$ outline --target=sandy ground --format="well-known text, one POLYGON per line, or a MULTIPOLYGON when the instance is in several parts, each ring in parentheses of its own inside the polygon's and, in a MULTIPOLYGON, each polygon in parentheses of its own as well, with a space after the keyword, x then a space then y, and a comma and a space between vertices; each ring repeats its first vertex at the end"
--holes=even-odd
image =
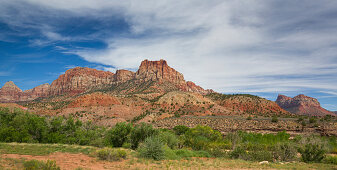
MULTIPOLYGON (((142 162, 141 160, 133 159, 129 159, 121 161, 112 162, 97 160, 97 158, 93 157, 83 154, 79 154, 61 153, 57 152, 50 155, 40 156, 25 155, 13 154, 4 154, 0 155, 3 160, 6 158, 31 160, 32 159, 43 161, 51 160, 55 160, 57 165, 63 170, 73 170, 78 168, 95 170, 114 169, 233 169, 231 168, 212 167, 212 159, 204 158, 199 161, 205 161, 209 163, 208 165, 204 166, 200 164, 200 162, 194 162, 192 163, 187 160, 181 160, 177 162, 163 161, 158 162, 148 161, 142 162), (186 166, 183 164, 186 163, 186 166)), ((14 165, 7 162, 7 164, 2 162, 2 166, 6 169, 13 169, 14 165)), ((242 168, 234 168, 237 169, 242 169, 242 168)), ((243 168, 244 170, 248 168, 243 168)))

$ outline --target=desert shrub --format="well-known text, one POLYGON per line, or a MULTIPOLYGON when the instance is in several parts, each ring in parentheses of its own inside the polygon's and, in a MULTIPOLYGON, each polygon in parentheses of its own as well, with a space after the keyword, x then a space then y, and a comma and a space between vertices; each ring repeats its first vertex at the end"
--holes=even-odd
POLYGON ((226 140, 231 144, 231 149, 232 149, 236 148, 237 144, 238 146, 240 142, 241 144, 242 139, 242 135, 241 137, 240 132, 237 132, 233 133, 228 133, 225 139, 226 140))
POLYGON ((126 151, 125 150, 117 149, 107 148, 103 148, 105 149, 101 149, 96 152, 97 153, 97 157, 101 160, 114 161, 118 161, 122 159, 125 159, 127 155, 126 151))
POLYGON ((129 134, 130 134, 132 129, 132 125, 130 123, 120 122, 122 123, 117 123, 114 127, 107 131, 107 134, 106 139, 108 143, 109 144, 114 147, 122 147, 124 143, 128 140, 129 134))
POLYGON ((321 162, 325 157, 325 150, 324 150, 322 145, 314 144, 309 143, 311 144, 306 144, 304 147, 299 149, 299 151, 301 154, 302 161, 307 162, 321 162))
POLYGON ((245 119, 248 120, 252 120, 252 118, 253 117, 249 116, 245 119))
POLYGON ((57 166, 55 161, 47 160, 47 162, 40 161, 36 160, 32 160, 28 161, 25 161, 23 165, 25 170, 60 170, 60 167, 57 166))
POLYGON ((247 153, 246 150, 241 147, 236 147, 234 150, 229 153, 230 158, 235 159, 243 159, 247 153))
POLYGON ((226 150, 224 150, 229 148, 229 144, 225 144, 224 142, 213 142, 209 144, 207 149, 206 150, 208 153, 212 155, 212 157, 225 157, 227 154, 226 150))
POLYGON ((311 117, 310 116, 309 121, 310 124, 318 122, 316 121, 318 120, 314 117, 311 117))
POLYGON ((278 122, 278 117, 277 116, 273 116, 271 120, 271 122, 276 123, 278 122))
POLYGON ((159 137, 166 145, 172 149, 175 149, 177 146, 179 141, 175 134, 171 133, 173 132, 168 131, 164 131, 159 133, 159 137))
POLYGON ((301 117, 300 116, 297 120, 297 122, 302 122, 304 119, 301 117))
POLYGON ((158 137, 152 136, 145 139, 145 140, 138 149, 138 154, 139 152, 140 157, 152 159, 156 160, 160 160, 165 159, 165 145, 158 137))
POLYGON ((179 126, 175 126, 173 129, 173 131, 174 131, 176 135, 182 135, 186 133, 190 128, 186 126, 182 125, 177 125, 179 126))
POLYGON ((188 147, 189 146, 195 150, 207 150, 211 142, 215 142, 223 140, 223 138, 220 132, 213 129, 207 126, 201 126, 199 125, 194 128, 192 128, 188 131, 186 132, 185 137, 185 143, 188 147))
POLYGON ((337 156, 328 156, 324 158, 323 161, 324 163, 337 165, 337 156))
POLYGON ((241 147, 238 147, 233 150, 233 151, 229 153, 229 157, 233 159, 241 159, 251 161, 273 161, 273 156, 271 152, 265 150, 253 151, 249 151, 249 152, 245 150, 245 149, 241 147))
POLYGON ((125 142, 122 146, 123 148, 130 149, 131 147, 131 143, 127 142, 125 142))
POLYGON ((174 150, 173 150, 167 146, 164 146, 164 155, 165 159, 173 160, 177 160, 180 159, 180 156, 177 155, 174 150))
POLYGON ((272 162, 273 160, 273 156, 271 152, 270 151, 262 150, 260 151, 252 151, 247 153, 247 155, 244 155, 243 158, 244 160, 255 161, 268 161, 272 162))
POLYGON ((130 137, 131 144, 131 148, 134 149, 138 148, 139 143, 143 142, 145 139, 151 136, 159 134, 157 130, 153 128, 151 124, 142 123, 138 125, 137 125, 132 129, 130 137))
POLYGON ((275 160, 284 161, 292 161, 296 158, 297 150, 293 144, 287 143, 282 143, 280 144, 279 144, 274 147, 273 156, 275 160))

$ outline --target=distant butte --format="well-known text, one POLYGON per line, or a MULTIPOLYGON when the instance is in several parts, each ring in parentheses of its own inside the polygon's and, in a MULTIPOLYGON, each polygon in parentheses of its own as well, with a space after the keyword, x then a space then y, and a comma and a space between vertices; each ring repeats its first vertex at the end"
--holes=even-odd
POLYGON ((284 95, 278 95, 276 102, 279 106, 288 111, 295 114, 302 115, 318 116, 331 115, 335 115, 334 113, 325 109, 320 106, 320 104, 317 99, 300 94, 301 95, 296 96, 292 98, 284 95))

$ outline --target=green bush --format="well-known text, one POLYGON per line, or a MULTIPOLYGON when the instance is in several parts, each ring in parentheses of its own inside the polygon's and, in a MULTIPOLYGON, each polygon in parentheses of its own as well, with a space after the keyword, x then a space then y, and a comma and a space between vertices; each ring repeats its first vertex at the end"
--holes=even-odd
POLYGON ((224 140, 220 132, 213 129, 207 126, 201 126, 199 125, 194 128, 192 128, 188 131, 186 132, 185 137, 185 144, 195 150, 207 150, 212 142, 216 142, 224 140))
POLYGON ((118 161, 122 159, 125 159, 127 155, 126 151, 125 150, 117 149, 107 148, 103 148, 105 149, 101 149, 96 152, 97 153, 97 157, 101 160, 114 161, 118 161))
POLYGON ((107 131, 107 138, 106 136, 107 143, 114 147, 122 147, 123 145, 128 139, 132 129, 132 125, 130 123, 120 122, 122 123, 117 123, 114 127, 107 131))
POLYGON ((154 129, 151 124, 142 123, 138 125, 137 125, 132 129, 130 137, 131 144, 131 148, 133 149, 137 149, 139 144, 140 143, 144 141, 145 139, 154 135, 158 135, 158 130, 154 129))
POLYGON ((303 161, 308 163, 309 162, 321 162, 325 157, 325 150, 324 150, 322 145, 314 144, 309 143, 311 144, 305 144, 304 148, 300 148, 299 151, 301 153, 301 157, 303 161))
POLYGON ((323 162, 327 164, 332 164, 337 165, 337 156, 327 156, 327 158, 326 156, 324 160, 323 158, 323 162))
POLYGON ((264 150, 260 150, 262 151, 252 151, 247 153, 247 155, 244 155, 243 158, 244 160, 253 161, 267 161, 272 162, 273 160, 273 156, 271 152, 264 150))
POLYGON ((36 160, 32 160, 28 161, 25 161, 23 165, 25 170, 60 170, 60 167, 57 166, 55 161, 47 160, 47 162, 40 161, 36 160))
POLYGON ((295 144, 285 143, 281 143, 283 144, 279 144, 274 147, 273 156, 275 160, 284 161, 292 161, 296 158, 297 150, 293 145, 295 144))
POLYGON ((226 150, 224 149, 228 148, 229 145, 224 143, 225 142, 212 142, 212 144, 211 142, 206 150, 208 153, 212 155, 212 157, 225 157, 227 154, 226 150))
POLYGON ((229 153, 230 158, 235 159, 243 159, 247 153, 247 151, 241 147, 236 147, 234 150, 229 153))
POLYGON ((252 118, 253 117, 249 116, 245 119, 248 120, 252 120, 252 118))
POLYGON ((186 126, 180 125, 176 126, 173 128, 173 132, 174 131, 176 135, 182 135, 186 133, 190 128, 186 126))
POLYGON ((156 160, 160 160, 165 159, 165 145, 158 137, 152 136, 145 139, 144 143, 142 143, 138 149, 138 154, 139 152, 140 157, 152 159, 156 160))
POLYGON ((229 153, 230 158, 237 159, 241 159, 251 161, 273 161, 273 156, 271 152, 265 150, 251 151, 247 151, 241 147, 238 147, 233 150, 233 151, 229 153))
POLYGON ((309 121, 310 124, 318 122, 316 121, 318 120, 314 117, 311 117, 310 116, 309 121))
POLYGON ((278 122, 278 117, 277 116, 273 116, 271 120, 271 122, 276 123, 278 122))
POLYGON ((166 145, 172 149, 175 149, 177 146, 179 141, 175 134, 171 133, 173 132, 167 131, 163 131, 159 133, 159 137, 166 145))

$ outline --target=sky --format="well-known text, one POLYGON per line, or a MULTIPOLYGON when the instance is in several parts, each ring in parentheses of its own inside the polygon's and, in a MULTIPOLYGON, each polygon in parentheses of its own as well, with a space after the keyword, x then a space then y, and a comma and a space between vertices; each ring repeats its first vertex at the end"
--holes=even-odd
POLYGON ((145 59, 154 60, 165 59, 171 67, 184 74, 186 80, 190 80, 205 88, 211 88, 218 92, 229 94, 236 93, 247 93, 257 95, 274 101, 279 93, 293 97, 301 93, 318 99, 323 107, 330 110, 337 110, 337 0, 206 0, 148 0, 144 1, 136 0, 125 0, 121 1, 107 0, 0 0, 0 86, 11 80, 23 90, 29 89, 44 83, 50 83, 67 70, 76 66, 87 67, 114 72, 119 69, 137 70, 141 61, 145 59))

